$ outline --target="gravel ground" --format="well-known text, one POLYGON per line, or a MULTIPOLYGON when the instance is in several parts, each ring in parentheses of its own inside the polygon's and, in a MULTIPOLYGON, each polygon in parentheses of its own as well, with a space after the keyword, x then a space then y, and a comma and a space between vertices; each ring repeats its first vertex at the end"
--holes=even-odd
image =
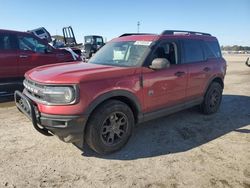
POLYGON ((138 125, 128 144, 119 152, 106 156, 98 156, 86 147, 82 150, 72 144, 63 143, 57 137, 46 137, 35 131, 26 117, 19 113, 12 102, 0 103, 0 187, 101 187, 196 187, 239 187, 250 188, 250 68, 244 65, 245 56, 231 56, 227 55, 228 67, 222 104, 218 113, 208 116, 200 114, 196 108, 180 112, 173 115, 138 125))

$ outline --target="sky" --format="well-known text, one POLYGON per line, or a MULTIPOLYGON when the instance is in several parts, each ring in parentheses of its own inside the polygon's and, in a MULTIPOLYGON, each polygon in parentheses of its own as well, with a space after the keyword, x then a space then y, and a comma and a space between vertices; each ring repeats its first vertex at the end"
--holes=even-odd
POLYGON ((210 33, 218 38, 221 45, 237 45, 250 46, 250 0, 126 0, 122 1, 116 0, 87 0, 89 1, 81 0, 44 0, 40 1, 32 0, 0 0, 0 29, 5 29, 25 31, 40 27, 44 27, 53 35, 57 34, 62 36, 62 28, 65 26, 72 26, 78 43, 82 43, 85 35, 90 35, 94 34, 101 35, 106 39, 109 40, 124 33, 133 32, 137 32, 137 22, 140 21, 140 32, 149 33, 160 33, 164 30, 192 30, 210 33))

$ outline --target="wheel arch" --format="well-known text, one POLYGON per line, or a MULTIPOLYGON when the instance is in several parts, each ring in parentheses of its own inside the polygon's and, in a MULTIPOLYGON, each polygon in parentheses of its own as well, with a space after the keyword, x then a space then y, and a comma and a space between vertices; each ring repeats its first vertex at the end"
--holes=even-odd
POLYGON ((133 113, 135 119, 135 123, 139 122, 140 121, 141 113, 141 105, 137 97, 131 92, 124 90, 116 90, 112 91, 102 94, 99 96, 91 103, 90 104, 87 109, 86 114, 88 118, 87 122, 89 119, 89 118, 95 110, 96 109, 105 102, 113 99, 118 100, 125 103, 126 104, 130 107, 133 113))
POLYGON ((223 90, 224 88, 224 83, 222 78, 220 77, 216 77, 211 81, 210 85, 212 82, 216 82, 219 83, 222 87, 223 90))
POLYGON ((212 77, 209 81, 205 88, 204 93, 205 94, 210 85, 214 82, 215 82, 219 83, 222 87, 223 90, 224 88, 224 80, 223 82, 224 79, 220 76, 214 76, 216 77, 212 77))

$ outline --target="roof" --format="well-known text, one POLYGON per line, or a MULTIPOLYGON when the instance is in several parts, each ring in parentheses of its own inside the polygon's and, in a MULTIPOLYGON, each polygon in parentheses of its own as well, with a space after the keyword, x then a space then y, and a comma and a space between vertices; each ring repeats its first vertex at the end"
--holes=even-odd
POLYGON ((87 35, 83 37, 101 37, 102 39, 102 36, 98 35, 87 35))
POLYGON ((0 32, 3 33, 21 33, 26 34, 28 33, 24 31, 20 31, 10 30, 0 29, 0 32))
POLYGON ((158 35, 156 34, 135 33, 126 33, 117 38, 116 38, 111 41, 154 41, 164 39, 192 39, 211 40, 217 40, 216 37, 212 36, 211 34, 207 33, 192 31, 173 30, 166 30, 162 32, 163 33, 158 35))
POLYGON ((110 41, 115 42, 121 41, 119 42, 126 41, 154 41, 158 39, 159 37, 159 35, 153 35, 149 34, 151 35, 130 35, 122 37, 120 37, 116 38, 110 41))

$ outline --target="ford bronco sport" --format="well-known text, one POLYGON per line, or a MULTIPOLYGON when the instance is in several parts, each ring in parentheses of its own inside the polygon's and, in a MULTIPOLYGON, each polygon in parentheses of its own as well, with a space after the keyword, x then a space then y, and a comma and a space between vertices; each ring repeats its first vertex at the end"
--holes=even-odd
POLYGON ((25 76, 23 93, 16 91, 15 96, 16 107, 31 120, 35 129, 46 135, 56 135, 65 142, 77 142, 83 138, 94 151, 103 154, 114 152, 126 144, 131 134, 135 124, 170 114, 190 107, 199 105, 203 114, 211 114, 216 112, 220 106, 224 84, 223 80, 226 73, 226 63, 222 56, 217 39, 209 34, 198 32, 168 30, 159 35, 150 34, 144 35, 127 35, 116 38, 109 42, 102 48, 86 64, 78 63, 42 66, 27 72, 25 76))

